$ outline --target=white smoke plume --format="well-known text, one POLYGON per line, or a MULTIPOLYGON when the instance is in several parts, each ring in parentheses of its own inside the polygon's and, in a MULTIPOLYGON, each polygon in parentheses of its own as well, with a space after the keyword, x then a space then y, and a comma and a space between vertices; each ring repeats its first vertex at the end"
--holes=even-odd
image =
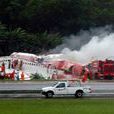
POLYGON ((114 59, 114 33, 112 31, 110 26, 105 26, 107 27, 101 28, 90 29, 90 31, 82 31, 76 36, 72 35, 68 38, 66 38, 63 44, 55 48, 54 51, 62 51, 60 52, 64 54, 60 57, 63 59, 66 59, 77 62, 85 64, 89 62, 93 59, 102 59, 100 60, 107 59, 114 59))

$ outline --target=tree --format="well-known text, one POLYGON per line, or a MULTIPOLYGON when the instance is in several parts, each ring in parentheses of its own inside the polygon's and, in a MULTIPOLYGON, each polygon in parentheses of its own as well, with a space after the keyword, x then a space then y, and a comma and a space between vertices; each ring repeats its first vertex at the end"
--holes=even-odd
POLYGON ((3 25, 2 25, 0 21, 0 56, 3 55, 5 54, 3 53, 5 53, 7 49, 7 44, 6 46, 7 40, 6 41, 7 32, 7 28, 3 25))
POLYGON ((60 35, 58 34, 48 34, 47 32, 34 34, 28 33, 24 30, 22 28, 10 29, 10 30, 5 27, 4 25, 0 24, 0 48, 1 46, 0 51, 0 55, 9 55, 13 52, 24 52, 35 53, 39 53, 43 51, 48 51, 48 50, 53 48, 62 43, 62 39, 60 35))

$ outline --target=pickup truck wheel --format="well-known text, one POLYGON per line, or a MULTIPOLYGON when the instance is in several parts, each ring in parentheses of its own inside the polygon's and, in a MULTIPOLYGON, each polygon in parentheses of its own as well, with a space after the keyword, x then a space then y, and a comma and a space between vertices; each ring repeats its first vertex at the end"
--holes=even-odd
POLYGON ((46 94, 46 98, 52 98, 53 97, 53 93, 51 92, 47 92, 46 94))
POLYGON ((75 97, 78 98, 82 98, 83 94, 83 92, 82 91, 78 91, 75 93, 75 97))

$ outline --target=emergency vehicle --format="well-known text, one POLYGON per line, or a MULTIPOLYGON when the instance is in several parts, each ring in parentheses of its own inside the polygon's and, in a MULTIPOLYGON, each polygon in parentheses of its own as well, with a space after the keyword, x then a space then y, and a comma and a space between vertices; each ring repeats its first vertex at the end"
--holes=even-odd
POLYGON ((88 64, 87 67, 89 70, 92 78, 95 79, 111 79, 109 80, 113 79, 114 75, 114 60, 110 60, 106 59, 107 60, 95 60, 88 64))

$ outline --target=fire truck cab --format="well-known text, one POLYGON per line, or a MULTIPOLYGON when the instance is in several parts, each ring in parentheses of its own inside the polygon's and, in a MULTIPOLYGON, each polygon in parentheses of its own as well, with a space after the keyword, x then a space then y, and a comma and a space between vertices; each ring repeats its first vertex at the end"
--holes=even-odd
POLYGON ((114 61, 112 60, 105 59, 107 60, 102 61, 104 60, 98 60, 94 61, 87 65, 87 66, 90 71, 93 78, 94 79, 111 79, 109 80, 113 79, 114 75, 114 61))

